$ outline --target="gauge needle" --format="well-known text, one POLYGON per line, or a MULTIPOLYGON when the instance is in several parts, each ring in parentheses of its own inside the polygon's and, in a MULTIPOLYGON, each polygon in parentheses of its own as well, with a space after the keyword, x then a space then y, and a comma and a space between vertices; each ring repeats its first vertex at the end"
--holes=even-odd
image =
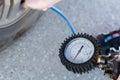
POLYGON ((78 52, 74 58, 74 61, 80 53, 84 46, 82 45, 78 52))

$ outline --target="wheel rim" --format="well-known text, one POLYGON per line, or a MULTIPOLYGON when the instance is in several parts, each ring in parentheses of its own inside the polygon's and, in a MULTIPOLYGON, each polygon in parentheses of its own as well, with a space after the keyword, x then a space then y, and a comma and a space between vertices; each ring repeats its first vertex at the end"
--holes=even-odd
POLYGON ((23 8, 22 9, 21 2, 24 0, 0 0, 0 28, 8 27, 6 26, 12 24, 13 24, 19 20, 23 17, 25 16, 25 13, 26 15, 29 10, 27 8, 27 10, 23 8))

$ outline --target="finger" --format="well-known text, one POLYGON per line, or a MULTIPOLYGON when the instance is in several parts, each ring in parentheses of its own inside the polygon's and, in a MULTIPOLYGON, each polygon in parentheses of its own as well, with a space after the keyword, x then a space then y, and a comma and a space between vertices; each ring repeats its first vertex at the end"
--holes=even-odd
POLYGON ((46 11, 49 10, 47 9, 49 8, 45 8, 41 10, 46 11))
POLYGON ((22 4, 23 8, 29 8, 29 7, 26 3, 26 2, 22 4))
POLYGON ((120 80, 120 74, 118 78, 117 80, 120 80))
POLYGON ((117 55, 116 55, 109 61, 118 61, 116 60, 120 57, 117 55))
POLYGON ((59 2, 60 1, 62 0, 49 0, 49 5, 47 6, 51 7, 55 4, 59 2))
POLYGON ((113 58, 115 58, 115 60, 119 62, 120 60, 120 55, 117 55, 113 58))
POLYGON ((120 59, 119 58, 115 60, 118 62, 120 62, 120 59))
POLYGON ((44 10, 45 11, 51 7, 55 4, 61 0, 35 0, 37 1, 29 0, 30 1, 26 0, 26 1, 27 2, 23 3, 23 7, 26 8, 30 8, 40 10, 44 10))
POLYGON ((55 4, 61 1, 62 0, 48 0, 51 2, 49 3, 55 4))
POLYGON ((47 10, 55 4, 59 2, 60 1, 62 0, 48 0, 48 4, 41 9, 44 11, 46 11, 47 10))

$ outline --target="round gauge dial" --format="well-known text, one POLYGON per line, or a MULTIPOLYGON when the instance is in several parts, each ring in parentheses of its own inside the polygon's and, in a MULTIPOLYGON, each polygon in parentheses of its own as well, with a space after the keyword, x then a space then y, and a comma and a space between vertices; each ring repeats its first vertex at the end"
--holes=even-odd
POLYGON ((69 37, 69 38, 64 41, 64 44, 63 42, 59 52, 60 53, 59 56, 62 63, 69 71, 73 71, 75 73, 79 73, 86 72, 94 68, 97 64, 97 58, 99 50, 98 46, 97 41, 93 36, 86 34, 77 34, 77 35, 69 37))
POLYGON ((78 38, 74 39, 71 41, 70 42, 66 47, 65 50, 64 54, 65 52, 65 56, 67 59, 68 60, 73 63, 74 63, 78 64, 87 62, 90 58, 91 59, 94 54, 95 48, 93 43, 87 39, 85 38, 78 38))

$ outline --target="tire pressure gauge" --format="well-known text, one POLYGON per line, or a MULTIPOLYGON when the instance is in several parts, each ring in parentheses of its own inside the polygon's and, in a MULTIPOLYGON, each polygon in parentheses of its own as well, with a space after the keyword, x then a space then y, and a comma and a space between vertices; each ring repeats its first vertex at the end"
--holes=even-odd
POLYGON ((63 65, 70 71, 74 71, 72 72, 77 73, 87 72, 92 69, 97 65, 97 58, 99 50, 97 42, 97 40, 93 37, 87 34, 77 34, 79 35, 72 36, 65 40, 63 44, 62 42, 62 45, 59 52, 60 52, 59 56, 63 65))

